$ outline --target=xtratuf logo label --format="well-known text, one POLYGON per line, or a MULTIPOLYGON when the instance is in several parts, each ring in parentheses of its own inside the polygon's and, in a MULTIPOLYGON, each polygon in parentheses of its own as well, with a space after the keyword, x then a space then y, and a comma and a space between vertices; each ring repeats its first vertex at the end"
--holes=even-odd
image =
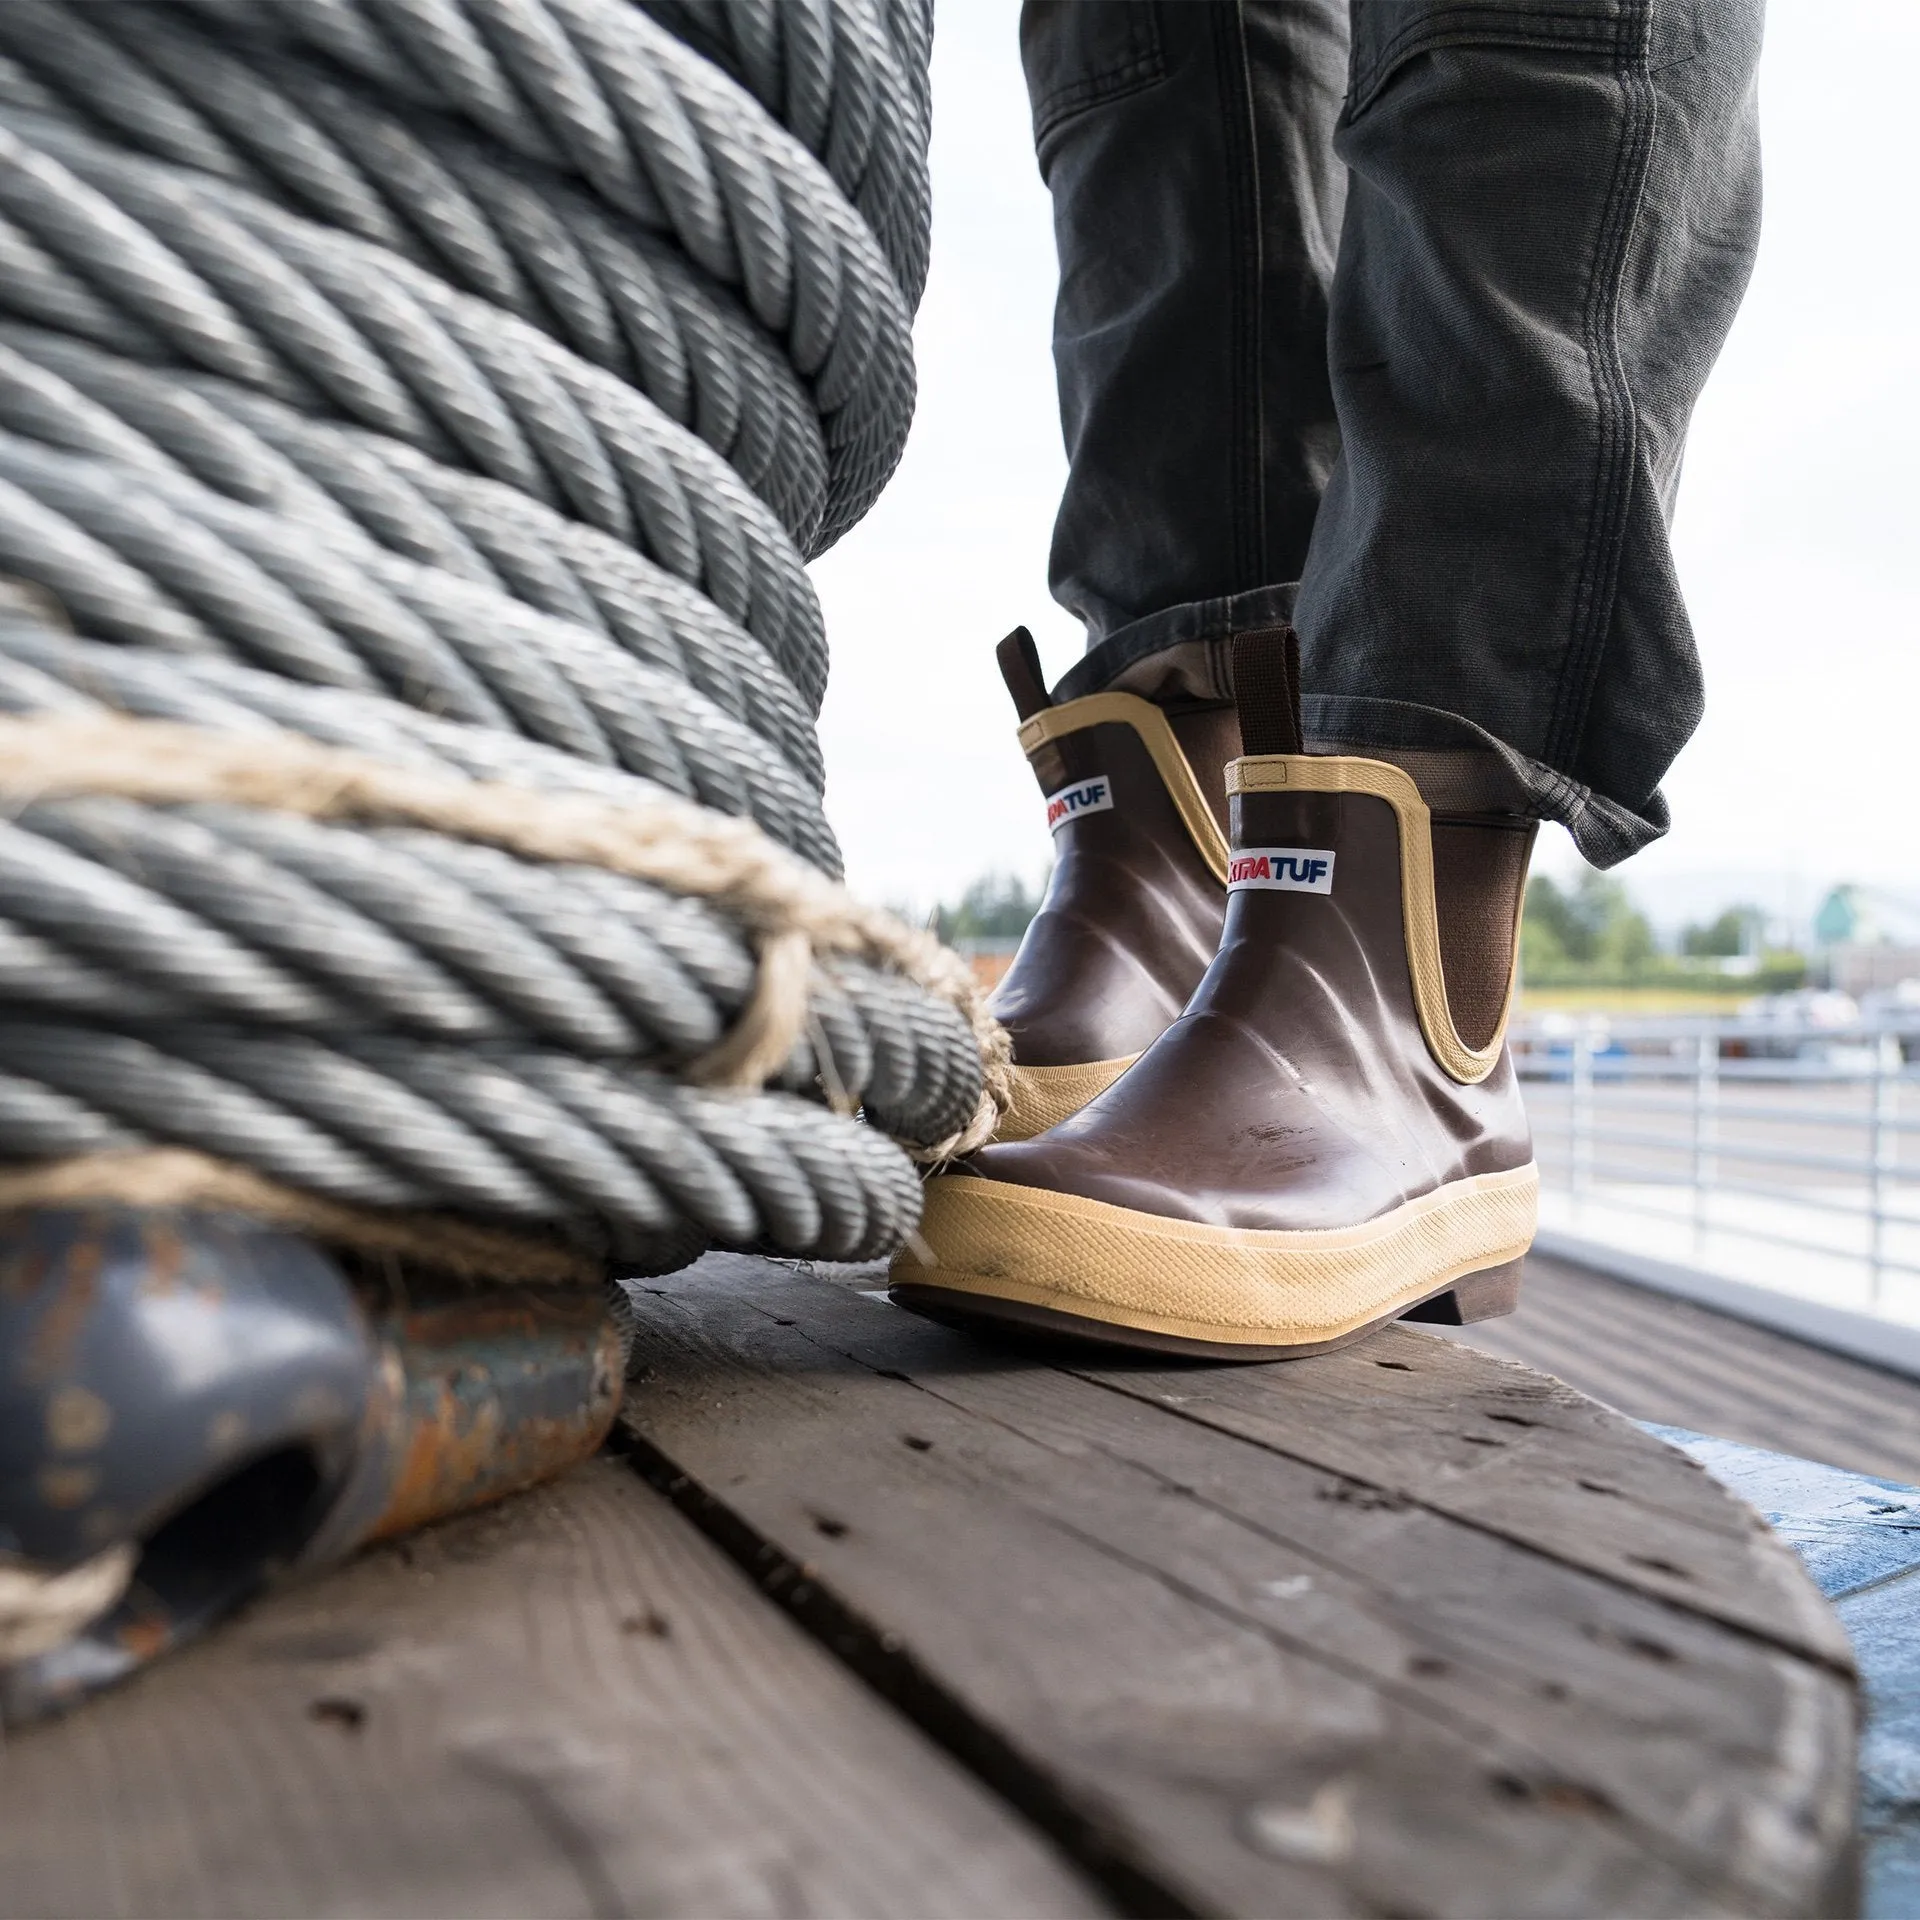
POLYGON ((1266 889, 1331 894, 1335 854, 1330 850, 1287 848, 1253 848, 1232 853, 1229 868, 1229 890, 1266 889))
POLYGON ((1047 824, 1050 831, 1056 831, 1069 820, 1088 814, 1113 808, 1109 780, 1104 776, 1096 776, 1046 796, 1047 824))

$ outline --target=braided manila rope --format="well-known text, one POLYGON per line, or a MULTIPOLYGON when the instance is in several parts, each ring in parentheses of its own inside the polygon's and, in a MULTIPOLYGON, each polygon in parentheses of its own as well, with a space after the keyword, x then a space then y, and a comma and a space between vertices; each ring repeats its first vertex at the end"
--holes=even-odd
POLYGON ((897 1247, 919 1216, 916 1168, 985 1140, 1007 1098, 1007 1047, 957 957, 842 888, 815 730, 827 653, 806 562, 861 517, 898 461, 913 404, 910 320, 926 268, 929 6, 910 0, 12 0, 0 10, 0 932, 0 1207, 103 1202, 229 1206, 371 1252, 412 1254, 485 1279, 553 1281, 674 1268, 713 1244, 851 1260, 897 1247))

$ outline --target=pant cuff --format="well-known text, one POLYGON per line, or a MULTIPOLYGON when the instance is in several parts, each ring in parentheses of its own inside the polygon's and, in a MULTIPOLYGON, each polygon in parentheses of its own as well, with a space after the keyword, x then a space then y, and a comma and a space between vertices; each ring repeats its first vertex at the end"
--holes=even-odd
MULTIPOLYGON (((1370 696, 1307 694, 1302 705, 1310 750, 1389 759, 1413 774, 1430 804, 1447 811, 1508 811, 1564 825, 1582 857, 1597 868, 1610 868, 1669 831, 1671 813, 1658 789, 1636 810, 1521 752, 1464 717, 1438 708, 1370 696)), ((1231 645, 1233 635, 1291 621, 1297 585, 1289 583, 1184 604, 1131 623, 1106 637, 1069 670, 1052 692, 1058 702, 1104 691, 1125 691, 1169 707, 1223 704, 1232 700, 1231 645)))
POLYGON ((1128 623, 1099 642, 1065 674, 1054 690, 1055 701, 1075 699, 1100 691, 1128 691, 1162 704, 1223 704, 1233 700, 1230 641, 1233 635, 1291 623, 1298 584, 1289 582, 1236 594, 1188 602, 1128 623))

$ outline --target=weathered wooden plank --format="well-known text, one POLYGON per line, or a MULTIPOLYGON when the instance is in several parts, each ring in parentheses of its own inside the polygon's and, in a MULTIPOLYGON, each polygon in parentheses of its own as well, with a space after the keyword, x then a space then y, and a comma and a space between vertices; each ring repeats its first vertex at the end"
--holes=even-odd
POLYGON ((731 1563, 623 1465, 602 1459, 550 1488, 371 1555, 326 1581, 270 1599, 218 1637, 60 1723, 18 1735, 1 1760, 0 1911, 18 1916, 443 1915, 453 1916, 1083 1914, 1109 1910, 1051 1848, 768 1604, 731 1563))
POLYGON ((1634 1418, 1676 1425, 1912 1484, 1920 1481, 1920 1383, 1708 1309, 1554 1260, 1530 1256, 1520 1308, 1516 1315, 1443 1335, 1537 1368, 1634 1418))
MULTIPOLYGON (((1845 1898, 1852 1695, 1834 1666, 1521 1542, 1393 1489, 1182 1417, 1145 1394, 1006 1354, 761 1262, 712 1261, 639 1297, 648 1367, 625 1416, 662 1480, 685 1473, 679 1495, 820 1629, 905 1698, 1038 1816, 1180 1905, 1227 1912, 1795 1912, 1845 1898)), ((1432 1344, 1428 1415, 1447 1429, 1464 1388, 1512 1381, 1474 1355, 1432 1344)), ((1678 1491, 1648 1483, 1642 1500, 1656 1520, 1698 1504, 1689 1466, 1662 1450, 1653 1455, 1678 1491)), ((1285 1391, 1298 1367, 1232 1372, 1285 1391)), ((1202 1387, 1217 1369, 1146 1369, 1202 1387)), ((1605 1431, 1574 1429, 1590 1455, 1605 1431)), ((1402 1391, 1395 1429, 1413 1418, 1402 1391)))
POLYGON ((1281 1380, 1269 1370, 1218 1369, 1206 1374, 1164 1366, 1075 1367, 1080 1376, 1163 1407, 1178 1416, 1343 1475, 1384 1495, 1409 1500, 1818 1659, 1847 1663, 1845 1636, 1804 1573, 1745 1505, 1729 1499, 1697 1465, 1574 1390, 1519 1363, 1484 1355, 1396 1326, 1354 1349, 1291 1364, 1281 1380))

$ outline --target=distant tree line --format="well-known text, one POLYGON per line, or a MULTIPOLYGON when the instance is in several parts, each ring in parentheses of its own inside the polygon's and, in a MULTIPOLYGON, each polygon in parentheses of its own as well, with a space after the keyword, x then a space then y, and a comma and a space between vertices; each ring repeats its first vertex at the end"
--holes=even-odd
POLYGON ((1535 985, 1654 986, 1720 986, 1727 976, 1721 962, 1741 957, 1749 959, 1756 991, 1776 991, 1799 984, 1806 974, 1806 959, 1797 953, 1764 950, 1764 915, 1749 904, 1729 907, 1711 921, 1687 926, 1681 933, 1677 955, 1663 952, 1646 916, 1634 906, 1623 883, 1590 869, 1568 886, 1542 874, 1529 881, 1522 920, 1522 978, 1535 985))
POLYGON ((935 911, 931 927, 940 939, 950 944, 963 940, 1018 940, 1038 910, 1045 882, 1033 888, 1012 873, 990 873, 973 881, 955 903, 941 905, 935 911))
MULTIPOLYGON (((1764 950, 1764 917, 1757 907, 1739 904, 1682 931, 1677 954, 1663 951, 1651 925, 1619 880, 1589 869, 1568 885, 1542 874, 1529 881, 1522 917, 1522 977, 1536 985, 1654 986, 1724 985, 1723 960, 1750 956, 1758 992, 1798 984, 1807 970, 1802 955, 1764 950)), ((973 881, 958 898, 935 909, 931 927, 945 942, 1018 940, 1038 909, 1045 881, 1033 886, 1013 873, 993 871, 973 881)))
POLYGON ((1602 874, 1587 870, 1572 887, 1564 887, 1544 874, 1529 881, 1522 926, 1522 967, 1526 978, 1538 978, 1575 969, 1621 975, 1642 971, 1658 957, 1658 944, 1646 916, 1633 906, 1623 884, 1602 874))

